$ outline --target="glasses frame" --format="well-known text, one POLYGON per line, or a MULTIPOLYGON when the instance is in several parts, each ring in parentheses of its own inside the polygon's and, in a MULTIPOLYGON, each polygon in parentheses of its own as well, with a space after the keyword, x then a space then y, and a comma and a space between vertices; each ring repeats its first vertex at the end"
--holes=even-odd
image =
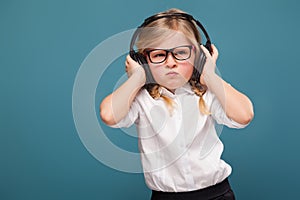
POLYGON ((181 61, 186 60, 190 58, 192 53, 191 50, 195 48, 194 47, 193 45, 181 45, 183 46, 179 46, 169 49, 153 49, 147 50, 145 51, 151 63, 156 64, 160 64, 164 62, 165 62, 168 57, 169 53, 171 53, 171 55, 172 55, 174 59, 181 61), (166 56, 165 57, 162 61, 158 62, 154 62, 151 60, 150 53, 154 51, 158 51, 156 50, 162 50, 166 52, 166 56), (174 54, 174 50, 178 48, 180 48, 181 47, 188 47, 189 49, 189 55, 188 57, 183 59, 179 58, 177 58, 174 54))

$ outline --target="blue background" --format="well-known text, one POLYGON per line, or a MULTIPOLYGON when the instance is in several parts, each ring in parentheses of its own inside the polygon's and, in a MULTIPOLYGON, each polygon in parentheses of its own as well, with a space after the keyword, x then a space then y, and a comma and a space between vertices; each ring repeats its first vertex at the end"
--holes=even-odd
MULTIPOLYGON (((261 199, 297 199, 299 190, 300 168, 299 143, 300 137, 298 124, 300 107, 299 81, 299 37, 300 33, 299 22, 299 2, 295 0, 253 0, 249 1, 227 0, 154 1, 139 0, 129 1, 60 1, 56 0, 48 1, 30 0, 26 1, 2 0, 0 4, 0 96, 0 199, 7 200, 29 199, 33 200, 62 199, 129 199, 134 200, 149 199, 150 193, 144 182, 143 175, 120 172, 104 165, 93 157, 82 144, 75 127, 72 114, 72 90, 77 71, 85 58, 94 47, 112 35, 137 27, 145 18, 157 12, 176 7, 184 10, 203 22, 220 53, 218 64, 222 77, 251 98, 255 108, 255 117, 250 126, 240 131, 224 128, 221 137, 225 145, 224 158, 234 168, 230 180, 238 199, 246 200, 261 199)), ((112 132, 111 140, 120 146, 135 151, 137 144, 128 137, 122 140, 114 134, 116 130, 106 129, 112 132)), ((111 81, 99 88, 97 103, 107 94, 114 83, 111 81)), ((123 70, 123 66, 116 70, 123 70)))

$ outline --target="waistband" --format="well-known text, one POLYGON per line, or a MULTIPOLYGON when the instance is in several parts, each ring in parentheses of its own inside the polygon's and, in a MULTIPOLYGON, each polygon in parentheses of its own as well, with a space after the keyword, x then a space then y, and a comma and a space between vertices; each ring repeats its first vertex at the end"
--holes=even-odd
POLYGON ((224 194, 230 190, 231 188, 227 177, 226 179, 221 182, 216 184, 217 185, 209 186, 209 187, 197 190, 185 192, 165 192, 152 190, 152 195, 154 196, 163 198, 163 197, 167 198, 168 197, 172 197, 191 198, 195 197, 199 198, 208 199, 215 198, 224 194))

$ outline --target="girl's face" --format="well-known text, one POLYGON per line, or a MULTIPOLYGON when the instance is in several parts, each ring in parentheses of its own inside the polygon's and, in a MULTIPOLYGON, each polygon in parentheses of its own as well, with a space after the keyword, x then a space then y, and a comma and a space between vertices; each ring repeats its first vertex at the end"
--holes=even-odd
MULTIPOLYGON (((164 87, 173 92, 178 88, 186 84, 191 77, 193 72, 194 63, 195 57, 195 53, 194 48, 190 48, 190 57, 185 60, 179 60, 173 57, 172 53, 168 51, 167 55, 166 60, 159 64, 151 63, 157 58, 159 61, 160 57, 164 57, 165 53, 160 53, 156 54, 154 53, 149 56, 153 59, 150 60, 148 53, 147 60, 154 79, 160 85, 164 87)), ((154 48, 149 50, 153 52, 153 49, 166 49, 173 51, 173 54, 178 58, 183 57, 181 58, 186 58, 187 54, 189 54, 189 49, 185 47, 191 47, 192 45, 182 33, 178 32, 173 34, 168 38, 154 48), (183 49, 180 47, 185 46, 183 49), (176 48, 175 50, 172 49, 176 48)))

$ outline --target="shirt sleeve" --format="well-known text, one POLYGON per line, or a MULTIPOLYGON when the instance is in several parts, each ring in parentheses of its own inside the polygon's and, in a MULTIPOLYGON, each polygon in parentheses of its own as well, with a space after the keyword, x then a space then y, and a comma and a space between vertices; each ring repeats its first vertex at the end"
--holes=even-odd
POLYGON ((129 110, 129 111, 125 117, 118 122, 118 123, 114 125, 110 125, 110 127, 115 128, 129 127, 135 123, 138 118, 139 114, 140 107, 137 101, 135 100, 134 100, 129 110))
POLYGON ((243 128, 247 126, 249 124, 241 124, 233 120, 226 115, 226 113, 223 108, 221 104, 217 98, 213 93, 209 92, 209 99, 211 102, 210 113, 211 111, 212 116, 216 121, 218 124, 222 124, 228 126, 226 127, 235 128, 243 128))

